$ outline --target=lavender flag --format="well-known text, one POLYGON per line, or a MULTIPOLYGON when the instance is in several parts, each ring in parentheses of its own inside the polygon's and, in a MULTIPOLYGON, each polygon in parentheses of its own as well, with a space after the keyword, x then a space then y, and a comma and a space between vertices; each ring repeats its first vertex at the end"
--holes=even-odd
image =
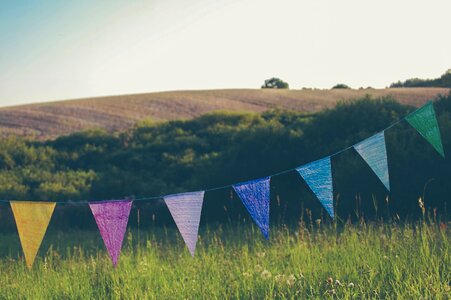
POLYGON ((270 191, 270 177, 266 177, 266 178, 255 180, 250 181, 233 185, 235 191, 241 199, 243 203, 249 212, 251 216, 257 225, 260 229, 266 239, 269 239, 269 213, 270 191))
POLYGON ((384 132, 381 132, 355 145, 354 148, 367 163, 385 186, 389 192, 390 191, 389 176, 388 169, 387 156, 384 132))
POLYGON ((165 196, 164 200, 189 250, 192 256, 194 256, 197 240, 202 207, 204 195, 205 191, 197 191, 199 192, 194 192, 165 196))
POLYGON ((99 229, 101 235, 103 239, 108 252, 112 260, 113 266, 117 265, 118 258, 120 254, 123 240, 127 225, 132 203, 132 200, 123 200, 121 201, 110 201, 89 203, 89 205, 99 229))
POLYGON ((315 161, 303 166, 299 167, 296 169, 306 182, 317 197, 323 206, 332 218, 334 218, 333 201, 333 187, 332 183, 331 160, 329 156, 320 160, 315 161))

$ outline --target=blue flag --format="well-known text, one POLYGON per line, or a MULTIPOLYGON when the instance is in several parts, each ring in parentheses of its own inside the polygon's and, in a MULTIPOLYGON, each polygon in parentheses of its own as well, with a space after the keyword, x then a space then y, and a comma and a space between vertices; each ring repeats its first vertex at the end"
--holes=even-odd
POLYGON ((389 192, 390 190, 389 175, 388 171, 387 154, 386 148, 385 137, 384 132, 381 132, 355 145, 354 148, 367 163, 385 186, 389 192))
POLYGON ((334 219, 333 198, 333 187, 332 183, 331 160, 329 156, 320 160, 315 161, 303 166, 299 167, 296 169, 317 197, 330 216, 334 219))
POLYGON ((254 180, 246 182, 233 185, 233 188, 240 198, 250 214, 252 218, 260 229, 266 239, 269 239, 269 214, 270 192, 270 177, 266 177, 266 178, 254 180))

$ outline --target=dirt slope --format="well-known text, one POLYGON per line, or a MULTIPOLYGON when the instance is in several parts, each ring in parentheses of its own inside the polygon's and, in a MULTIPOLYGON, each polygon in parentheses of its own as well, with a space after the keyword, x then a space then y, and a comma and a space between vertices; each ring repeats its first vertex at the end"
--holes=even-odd
POLYGON ((418 106, 433 98, 438 94, 447 94, 450 89, 434 88, 396 88, 392 89, 332 90, 278 90, 244 89, 188 91, 180 91, 127 95, 71 100, 0 108, 0 135, 14 134, 21 135, 31 135, 41 139, 52 138, 88 128, 98 127, 111 131, 124 129, 130 127, 137 121, 148 118, 159 120, 188 119, 210 112, 219 110, 260 112, 273 108, 289 109, 308 112, 318 111, 325 108, 334 106, 336 102, 340 100, 360 98, 367 94, 377 97, 390 95, 402 103, 418 106))

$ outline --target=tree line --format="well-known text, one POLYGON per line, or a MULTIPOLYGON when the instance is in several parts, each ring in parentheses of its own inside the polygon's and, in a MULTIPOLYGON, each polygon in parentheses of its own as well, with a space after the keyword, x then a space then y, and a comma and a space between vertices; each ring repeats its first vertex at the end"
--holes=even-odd
POLYGON ((451 88, 451 69, 447 70, 442 76, 438 78, 432 79, 425 79, 415 78, 409 79, 403 82, 401 81, 396 82, 391 84, 389 88, 410 87, 434 87, 451 88))

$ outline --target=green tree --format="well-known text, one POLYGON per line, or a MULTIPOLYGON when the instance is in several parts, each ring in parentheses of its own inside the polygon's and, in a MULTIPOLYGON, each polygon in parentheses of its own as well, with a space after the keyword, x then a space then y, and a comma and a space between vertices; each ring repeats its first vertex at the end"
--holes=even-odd
POLYGON ((278 78, 274 77, 266 80, 265 81, 261 88, 266 89, 264 88, 282 89, 289 89, 289 84, 278 78))
POLYGON ((347 85, 342 83, 339 83, 332 87, 332 89, 349 89, 351 88, 347 85))

